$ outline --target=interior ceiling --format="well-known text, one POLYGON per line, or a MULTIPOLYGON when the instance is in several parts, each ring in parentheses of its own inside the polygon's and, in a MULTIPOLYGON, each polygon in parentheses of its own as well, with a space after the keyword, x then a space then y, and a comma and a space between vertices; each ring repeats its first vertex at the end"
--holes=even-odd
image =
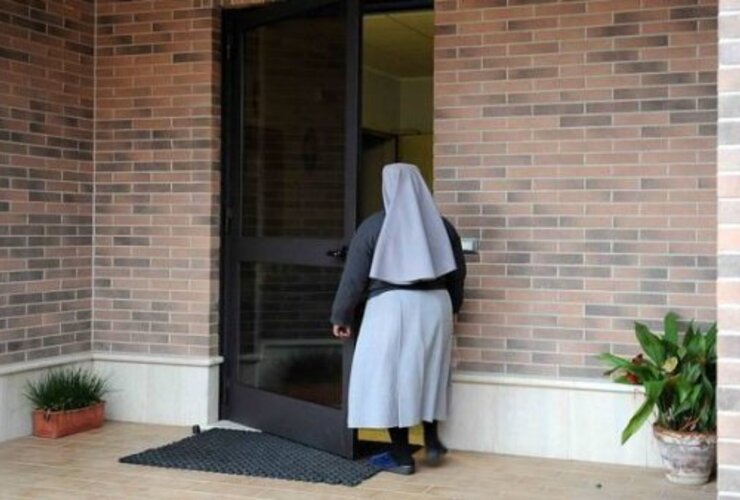
POLYGON ((363 64, 378 71, 400 78, 406 78, 431 76, 433 69, 433 35, 434 27, 432 10, 422 11, 390 13, 365 16, 363 32, 363 64))

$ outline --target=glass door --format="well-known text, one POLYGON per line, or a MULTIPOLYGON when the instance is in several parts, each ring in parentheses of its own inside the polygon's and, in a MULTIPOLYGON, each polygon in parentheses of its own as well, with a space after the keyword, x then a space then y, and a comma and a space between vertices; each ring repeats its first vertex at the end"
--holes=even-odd
POLYGON ((357 1, 297 0, 224 14, 224 87, 223 106, 224 146, 223 328, 224 350, 227 359, 222 382, 226 392, 222 407, 223 417, 345 456, 353 456, 353 432, 346 429, 345 398, 353 345, 332 338, 328 320, 334 293, 341 275, 344 251, 355 228, 356 176, 358 157, 358 105, 359 15, 357 1))

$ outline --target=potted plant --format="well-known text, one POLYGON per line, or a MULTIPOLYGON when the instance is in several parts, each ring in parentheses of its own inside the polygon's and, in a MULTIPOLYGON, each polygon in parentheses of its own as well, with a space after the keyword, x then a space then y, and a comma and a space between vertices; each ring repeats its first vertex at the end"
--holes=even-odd
POLYGON ((103 424, 105 409, 104 395, 109 391, 107 382, 89 370, 80 368, 65 368, 56 370, 51 370, 37 382, 31 382, 27 384, 26 396, 33 405, 33 432, 36 437, 55 438, 99 427, 103 424))
POLYGON ((623 445, 655 412, 656 417, 653 429, 664 463, 668 470, 667 477, 669 481, 682 484, 702 484, 707 482, 715 464, 716 450, 716 345, 717 331, 715 323, 705 333, 691 321, 683 332, 679 332, 678 315, 669 312, 664 319, 664 333, 654 334, 646 325, 635 323, 636 336, 643 352, 631 359, 625 359, 609 353, 600 354, 600 358, 613 367, 605 374, 613 376, 616 382, 644 386, 645 400, 624 429, 621 437, 623 445))

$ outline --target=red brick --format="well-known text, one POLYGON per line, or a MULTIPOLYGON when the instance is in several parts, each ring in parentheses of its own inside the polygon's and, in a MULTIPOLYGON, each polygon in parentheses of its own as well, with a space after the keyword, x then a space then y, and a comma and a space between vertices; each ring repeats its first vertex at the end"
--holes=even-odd
MULTIPOLYGON (((712 68, 716 66, 716 41, 708 24, 702 32, 681 31, 699 25, 701 12, 682 11, 680 20, 672 16, 673 3, 655 4, 645 10, 637 0, 572 3, 544 2, 535 6, 489 7, 482 11, 449 5, 445 14, 466 20, 468 12, 475 12, 476 31, 486 32, 480 44, 470 49, 462 43, 445 45, 466 52, 466 67, 445 66, 443 77, 476 78, 476 87, 453 87, 456 101, 436 101, 437 128, 443 130, 443 143, 453 148, 437 158, 437 168, 456 167, 456 179, 480 179, 479 187, 453 183, 440 184, 445 190, 444 208, 466 232, 481 234, 481 264, 471 265, 471 293, 493 289, 504 293, 492 304, 477 300, 462 319, 461 328, 511 339, 527 339, 551 317, 531 312, 550 310, 558 323, 546 329, 549 335, 568 337, 571 328, 583 328, 585 342, 621 341, 619 349, 634 343, 630 322, 638 318, 657 322, 671 304, 681 313, 706 320, 716 316, 712 260, 716 251, 711 228, 716 224, 713 201, 716 195, 713 168, 698 167, 700 157, 712 162, 714 131, 697 123, 713 123, 712 68), (479 60, 484 68, 506 70, 509 81, 498 81, 499 73, 466 73, 479 60), (711 266, 706 268, 668 256, 670 252, 696 256, 711 266), (543 245, 551 243, 579 258, 574 264, 543 245), (475 118, 476 106, 490 119, 475 118), (636 308, 644 300, 649 307, 636 308)), ((584 366, 596 362, 581 356, 540 356, 531 369, 556 365, 559 373, 600 374, 584 366)), ((505 351, 480 345, 481 357, 507 366, 505 351)), ((508 365, 512 371, 529 369, 527 359, 508 365)), ((474 356, 472 344, 465 346, 465 356, 474 356)))

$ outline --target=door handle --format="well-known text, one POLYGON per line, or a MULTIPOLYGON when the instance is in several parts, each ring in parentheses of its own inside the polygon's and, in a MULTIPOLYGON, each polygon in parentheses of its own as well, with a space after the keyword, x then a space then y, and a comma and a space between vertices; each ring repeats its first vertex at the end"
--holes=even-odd
POLYGON ((347 256, 348 250, 347 246, 342 246, 341 248, 333 249, 326 252, 326 255, 330 257, 338 258, 344 260, 347 256))

